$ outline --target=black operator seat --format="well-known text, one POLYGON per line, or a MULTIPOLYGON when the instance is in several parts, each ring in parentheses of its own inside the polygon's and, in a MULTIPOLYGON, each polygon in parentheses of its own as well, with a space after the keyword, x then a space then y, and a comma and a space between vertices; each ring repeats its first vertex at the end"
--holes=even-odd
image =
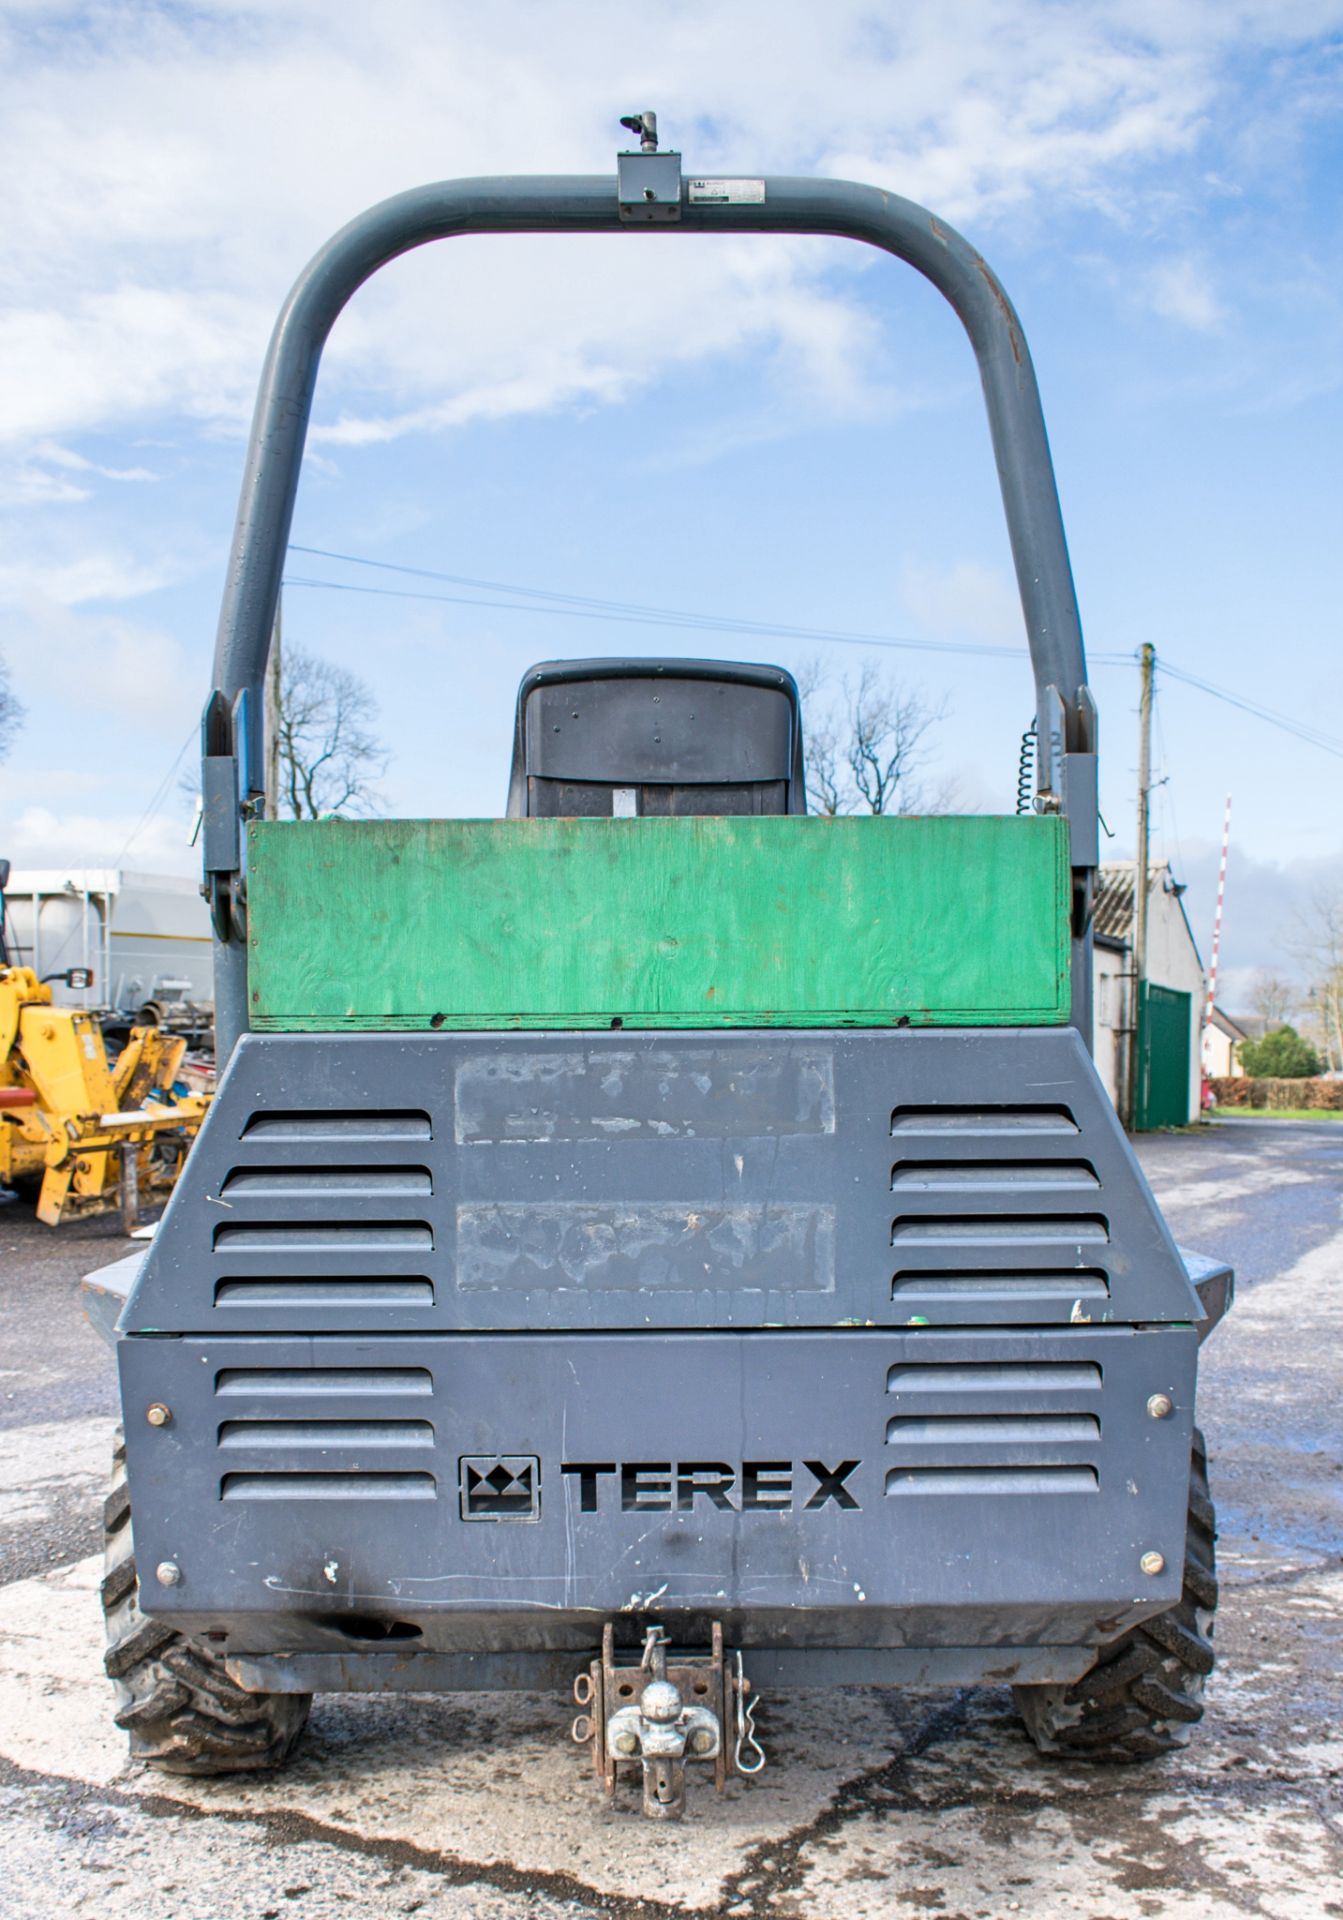
POLYGON ((715 661, 635 659, 545 662, 527 671, 519 688, 507 817, 616 816, 775 815, 806 812, 800 701, 794 677, 780 667, 715 661))

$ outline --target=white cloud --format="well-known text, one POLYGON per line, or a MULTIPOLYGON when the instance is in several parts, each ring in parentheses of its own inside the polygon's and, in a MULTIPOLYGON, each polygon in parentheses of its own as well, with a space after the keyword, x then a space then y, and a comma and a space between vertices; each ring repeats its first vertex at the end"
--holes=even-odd
MULTIPOLYGON (((24 32, 10 5, 0 166, 26 186, 9 208, 0 254, 11 299, 0 315, 0 432, 16 443, 173 416, 236 428, 244 423, 271 316, 300 259, 361 205, 421 180, 478 172, 611 170, 618 112, 651 98, 692 166, 838 172, 873 179, 982 228, 1025 209, 1086 205, 1127 220, 1147 191, 1162 192, 1161 163, 1193 149, 1218 101, 1227 60, 1246 44, 1283 45, 1340 17, 1338 4, 1129 0, 1063 7, 1018 0, 926 0, 883 13, 858 0, 759 0, 644 19, 613 0, 549 7, 509 0, 484 8, 443 0, 388 0, 374 12, 352 0, 210 0, 189 10, 117 0, 65 8, 51 0, 41 35, 24 32)), ((358 300, 339 329, 319 408, 328 436, 352 442, 580 401, 610 402, 675 362, 755 347, 792 357, 802 385, 848 405, 865 378, 866 326, 829 249, 790 241, 698 248, 622 239, 601 242, 467 241, 398 267, 358 300)), ((1198 326, 1196 292, 1175 282, 1160 297, 1198 326)))
MULTIPOLYGON (((8 781, 3 812, 60 859, 114 857, 192 724, 201 696, 237 448, 207 446, 244 430, 270 325, 298 266, 343 220, 378 198, 434 177, 547 169, 610 174, 619 112, 650 103, 693 169, 850 174, 934 205, 985 244, 1027 258, 1026 284, 1041 298, 1077 273, 1083 245, 1109 271, 1121 320, 1142 302, 1186 328, 1209 392, 1314 393, 1339 355, 1317 348, 1338 300, 1326 255, 1313 268, 1290 220, 1278 234, 1291 270, 1264 274, 1276 301, 1310 305, 1312 350, 1277 355, 1243 334, 1248 285, 1230 267, 1265 259, 1264 235, 1295 196, 1303 124, 1327 110, 1332 68, 1312 39, 1343 24, 1341 0, 839 0, 745 0, 699 8, 630 9, 627 0, 382 0, 6 0, 0 0, 0 165, 15 182, 0 240, 0 506, 28 509, 0 537, 0 642, 30 709, 16 752, 58 761, 83 750, 107 782, 87 791, 8 781), (119 617, 137 597, 181 583, 152 622, 119 617), (1238 310, 1208 353, 1225 289, 1238 310), (1211 205, 1219 233, 1197 227, 1211 205)), ((508 415, 611 406, 677 369, 714 358, 774 376, 742 381, 741 416, 687 404, 663 457, 702 460, 833 417, 946 403, 881 361, 873 259, 862 248, 779 236, 711 242, 627 236, 465 239, 403 259, 360 294, 337 327, 319 391, 313 469, 330 472, 341 449, 508 415)), ((931 635, 1021 644, 1020 615, 1009 574, 968 563, 905 572, 900 622, 931 635)), ((410 524, 409 488, 360 523, 366 552, 410 524)), ((142 857, 195 864, 152 807, 142 857)), ((1188 357, 1172 353, 1169 380, 1188 379, 1188 357)), ((424 767, 402 775, 412 809, 424 767)))
POLYGON ((32 449, 31 458, 49 465, 82 473, 95 474, 99 477, 119 483, 137 483, 154 481, 158 476, 144 466, 122 467, 110 467, 91 460, 71 449, 52 442, 45 442, 32 449))
MULTIPOLYGON (((16 868, 67 866, 75 868, 127 865, 140 870, 198 875, 200 849, 191 847, 192 805, 155 740, 147 744, 117 731, 123 754, 112 764, 32 764, 28 757, 29 741, 21 734, 13 758, 0 768, 0 814, 4 852, 16 868)), ((193 738, 179 761, 182 769, 191 767, 193 738)), ((66 735, 77 732, 73 711, 66 735)))
POLYGON ((7 818, 32 800, 34 778, 41 778, 43 800, 49 805, 73 806, 77 804, 90 805, 105 792, 106 776, 85 765, 43 765, 39 771, 23 764, 21 751, 19 757, 0 766, 0 809, 7 818))
POLYGON ((49 543, 40 543, 31 554, 14 552, 15 543, 11 540, 9 554, 0 558, 0 605, 21 606, 30 602, 30 615, 43 627, 42 602, 68 608, 92 601, 121 601, 134 599, 157 590, 172 576, 161 564, 139 561, 122 551, 92 549, 81 552, 56 552, 49 543))
POLYGON ((1213 291, 1207 269, 1187 256, 1161 263, 1147 276, 1147 294, 1151 305, 1157 313, 1197 332, 1215 332, 1223 321, 1223 310, 1213 291))
POLYGON ((901 597, 910 621, 921 635, 948 640, 978 640, 1017 646, 1024 644, 1023 616, 1015 585, 1001 571, 970 560, 941 570, 910 563, 903 568, 900 578, 901 597))
MULTIPOLYGON (((33 438, 86 431, 169 414, 231 422, 243 417, 269 321, 261 306, 227 290, 118 285, 50 294, 52 304, 13 305, 0 313, 0 439, 20 446, 33 438)), ((92 271, 116 269, 113 260, 99 261, 96 252, 89 261, 92 271)))
POLYGON ((50 867, 94 868, 127 865, 139 871, 196 875, 199 871, 199 854, 189 846, 190 823, 179 810, 142 815, 124 811, 56 811, 41 805, 22 806, 6 828, 6 850, 16 869, 50 867))
POLYGON ((314 445, 361 444, 567 405, 617 403, 654 371, 715 356, 756 355, 786 371, 790 388, 831 413, 851 411, 859 400, 876 329, 862 311, 805 283, 819 252, 816 242, 775 237, 672 250, 635 243, 637 275, 624 246, 601 237, 547 237, 480 242, 402 263, 393 282, 363 294, 331 356, 338 392, 349 395, 334 419, 319 406, 314 445), (459 293, 464 274, 473 299, 464 307, 459 293), (403 358, 385 353, 394 333, 403 358))
POLYGON ((28 459, 21 460, 0 469, 0 507, 11 508, 61 506, 82 502, 91 498, 91 487, 52 472, 28 459))
POLYGON ((90 711, 114 726, 155 734, 162 740, 184 734, 200 704, 203 671, 191 666, 179 641, 169 633, 113 615, 75 612, 73 605, 32 595, 5 617, 6 653, 17 693, 33 711, 41 702, 49 711, 56 700, 72 711, 90 711))
POLYGON ((16 508, 75 504, 92 498, 94 490, 92 482, 99 479, 120 484, 153 482, 159 477, 144 466, 115 467, 102 464, 49 440, 30 445, 7 463, 0 463, 0 506, 16 508))

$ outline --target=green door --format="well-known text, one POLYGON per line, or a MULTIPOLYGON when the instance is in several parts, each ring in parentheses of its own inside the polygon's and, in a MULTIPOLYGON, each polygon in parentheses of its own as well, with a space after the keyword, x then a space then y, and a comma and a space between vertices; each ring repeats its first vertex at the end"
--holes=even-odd
POLYGON ((1148 983, 1140 1016, 1140 1067, 1137 1129, 1143 1131, 1189 1123, 1191 995, 1148 983))

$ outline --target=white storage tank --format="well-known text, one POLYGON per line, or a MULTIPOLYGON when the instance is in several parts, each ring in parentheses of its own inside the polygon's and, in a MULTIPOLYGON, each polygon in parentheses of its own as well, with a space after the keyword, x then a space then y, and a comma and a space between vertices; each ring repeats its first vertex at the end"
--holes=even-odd
POLYGON ((39 977, 73 967, 91 967, 95 976, 92 988, 74 991, 55 981, 52 994, 57 1004, 136 1011, 145 1004, 210 1003, 213 997, 211 939, 208 912, 194 879, 118 869, 13 870, 5 890, 8 942, 16 964, 32 967, 39 977))

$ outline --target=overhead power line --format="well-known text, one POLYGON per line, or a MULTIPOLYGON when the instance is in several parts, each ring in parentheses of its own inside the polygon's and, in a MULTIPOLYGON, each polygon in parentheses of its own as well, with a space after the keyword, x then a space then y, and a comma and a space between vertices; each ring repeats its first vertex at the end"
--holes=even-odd
POLYGON ((286 587, 318 589, 372 596, 574 618, 625 625, 636 624, 687 631, 724 632, 759 638, 781 638, 823 644, 858 645, 908 651, 926 651, 1011 659, 1025 657, 1025 648, 966 642, 941 643, 906 637, 862 634, 752 622, 726 617, 680 615, 670 611, 607 611, 597 605, 531 604, 419 591, 360 585, 286 574, 282 583, 286 587))
MULTIPOLYGON (((618 624, 637 624, 827 644, 850 645, 1010 660, 1024 657, 1026 647, 978 642, 939 642, 910 637, 789 625, 580 595, 489 580, 293 543, 288 551, 369 569, 476 589, 477 593, 514 595, 514 601, 380 587, 299 576, 285 576, 285 586, 469 606, 508 612, 557 614, 618 624)), ((1173 665, 1164 654, 1158 654, 1157 671, 1341 759, 1343 740, 1173 665)), ((1129 665, 1138 659, 1137 649, 1128 652, 1087 649, 1087 660, 1093 664, 1129 665)))
MULTIPOLYGON (((290 551, 488 592, 515 595, 544 604, 536 608, 512 607, 514 611, 551 611, 561 607, 661 625, 686 625, 708 630, 739 631, 810 638, 826 638, 858 644, 873 644, 922 650, 936 643, 905 637, 804 628, 737 617, 599 598, 473 578, 425 568, 410 567, 322 549, 293 545, 290 551)), ((951 650, 1013 657, 1024 651, 1012 645, 951 642, 951 650)), ((501 603, 489 601, 468 603, 494 606, 501 603)))
POLYGON ((170 785, 189 747, 199 732, 199 723, 194 723, 147 805, 137 824, 132 830, 112 864, 114 868, 118 868, 151 819, 156 817, 170 785))
MULTIPOLYGON (((940 642, 910 637, 796 626, 600 598, 487 580, 293 543, 288 551, 369 569, 476 589, 475 595, 460 595, 372 586, 286 574, 283 586, 536 614, 541 613, 618 624, 636 624, 832 644, 1015 660, 1026 657, 1026 647, 972 642, 940 642), (479 594, 513 594, 517 599, 481 598, 479 594)), ((1172 664, 1164 654, 1157 655, 1156 672, 1207 695, 1343 760, 1343 739, 1258 703, 1172 664)), ((114 864, 118 866, 158 809, 197 729, 192 728, 114 864)), ((1088 650, 1090 663, 1127 666, 1137 659, 1137 652, 1088 650)))
POLYGON ((1164 657, 1158 656, 1158 671, 1171 679, 1194 688, 1303 740, 1337 757, 1343 758, 1343 740, 1311 725, 1271 709, 1170 664, 1164 657))
MULTIPOLYGON (((572 594, 403 565, 294 543, 289 551, 406 576, 473 588, 481 592, 520 596, 521 602, 385 588, 287 574, 285 586, 352 592, 525 613, 553 613, 617 623, 642 624, 832 644, 856 645, 1012 660, 1026 656, 1024 646, 978 642, 937 641, 861 631, 809 627, 572 594)), ((1126 663, 1130 656, 1094 654, 1090 657, 1112 664, 1126 663)))

